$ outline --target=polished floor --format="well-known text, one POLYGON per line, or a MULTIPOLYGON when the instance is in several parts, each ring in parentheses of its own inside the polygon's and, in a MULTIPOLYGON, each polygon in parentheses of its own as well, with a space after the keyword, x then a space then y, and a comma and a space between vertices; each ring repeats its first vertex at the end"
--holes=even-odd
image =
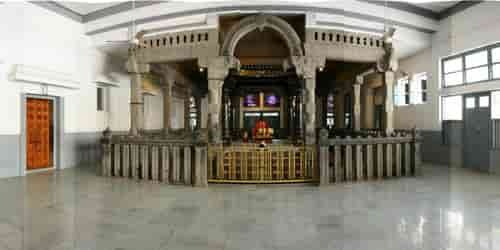
POLYGON ((88 168, 69 169, 53 173, 40 173, 21 178, 0 179, 0 249, 58 250, 63 249, 99 250, 200 249, 238 250, 266 249, 303 250, 327 249, 352 250, 430 249, 463 250, 500 249, 500 177, 480 174, 464 170, 450 170, 444 167, 426 166, 424 177, 396 179, 382 182, 367 182, 320 187, 296 185, 265 186, 245 185, 213 185, 206 189, 166 185, 122 179, 98 177, 88 168))

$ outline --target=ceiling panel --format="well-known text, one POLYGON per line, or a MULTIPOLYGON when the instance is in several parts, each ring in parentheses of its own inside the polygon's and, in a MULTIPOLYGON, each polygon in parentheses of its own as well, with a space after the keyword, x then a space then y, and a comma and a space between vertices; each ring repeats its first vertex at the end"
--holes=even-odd
POLYGON ((122 3, 120 1, 100 2, 91 2, 93 3, 87 2, 65 1, 57 1, 58 4, 62 5, 67 8, 81 15, 86 15, 92 12, 106 8, 122 3))

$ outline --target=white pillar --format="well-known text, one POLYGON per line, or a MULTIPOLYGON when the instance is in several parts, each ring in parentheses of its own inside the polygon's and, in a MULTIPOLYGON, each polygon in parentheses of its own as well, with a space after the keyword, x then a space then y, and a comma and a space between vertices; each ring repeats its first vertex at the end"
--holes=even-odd
POLYGON ((306 78, 305 81, 305 134, 306 144, 314 144, 316 140, 316 131, 315 125, 316 107, 315 100, 316 96, 315 92, 316 82, 315 76, 311 78, 306 78))
POLYGON ((144 121, 143 106, 142 79, 141 75, 145 73, 149 72, 149 64, 142 64, 138 63, 136 58, 134 54, 131 54, 126 64, 128 73, 130 74, 131 80, 131 94, 130 101, 131 109, 130 124, 130 134, 136 137, 143 128, 143 119, 144 121))
POLYGON ((169 134, 168 133, 171 129, 171 113, 172 93, 172 88, 173 82, 167 80, 166 82, 165 80, 165 84, 163 87, 163 127, 165 134, 169 134))
POLYGON ((209 122, 208 127, 210 131, 210 141, 216 143, 220 143, 222 139, 222 134, 221 119, 220 115, 221 111, 222 93, 222 88, 224 81, 223 79, 208 79, 208 88, 209 94, 208 116, 209 122))
POLYGON ((356 131, 360 131, 361 129, 361 96, 360 98, 361 92, 361 84, 359 83, 357 83, 353 85, 354 95, 354 109, 353 107, 354 129, 356 131))
POLYGON ((394 130, 394 119, 393 115, 394 107, 393 99, 394 93, 394 87, 395 73, 392 71, 386 71, 385 74, 385 91, 386 89, 385 97, 385 101, 386 123, 386 132, 387 134, 391 134, 394 130))
POLYGON ((367 129, 371 129, 374 128, 374 109, 375 105, 374 98, 374 89, 370 87, 365 85, 362 89, 363 95, 362 94, 364 103, 363 108, 363 127, 367 129))

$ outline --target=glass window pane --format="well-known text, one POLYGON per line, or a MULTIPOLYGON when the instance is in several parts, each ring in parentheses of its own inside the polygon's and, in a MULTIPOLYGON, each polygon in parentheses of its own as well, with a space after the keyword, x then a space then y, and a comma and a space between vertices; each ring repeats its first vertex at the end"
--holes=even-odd
POLYGON ((485 67, 481 67, 472 69, 466 71, 466 82, 475 82, 485 80, 489 79, 488 78, 488 68, 486 65, 485 67))
POLYGON ((493 74, 493 78, 500 78, 500 64, 494 64, 492 68, 493 74))
POLYGON ((444 73, 454 72, 462 70, 462 58, 460 57, 457 58, 444 61, 444 73))
POLYGON ((500 47, 492 49, 492 62, 500 62, 500 47))
POLYGON ((471 109, 475 108, 475 97, 470 97, 466 98, 466 109, 471 109))
POLYGON ((476 67, 477 66, 486 65, 488 60, 487 57, 487 51, 485 50, 483 51, 477 52, 466 56, 465 59, 466 68, 476 67))
POLYGON ((459 85, 463 83, 463 79, 462 72, 457 72, 455 73, 446 74, 445 77, 445 86, 450 86, 459 85))
POLYGON ((500 119, 500 91, 496 91, 491 93, 491 97, 492 101, 491 106, 491 115, 492 119, 500 119))
POLYGON ((442 101, 443 107, 442 111, 443 116, 443 120, 462 120, 462 96, 451 96, 449 97, 443 97, 442 101))
POLYGON ((489 96, 481 96, 479 99, 479 107, 484 108, 490 107, 489 106, 489 96))

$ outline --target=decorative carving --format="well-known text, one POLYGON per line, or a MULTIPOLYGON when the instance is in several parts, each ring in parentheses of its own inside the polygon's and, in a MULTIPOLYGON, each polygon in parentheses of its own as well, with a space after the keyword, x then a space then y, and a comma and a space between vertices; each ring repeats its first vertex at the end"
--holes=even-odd
POLYGON ((316 70, 320 67, 324 67, 326 59, 323 57, 319 57, 297 56, 291 56, 290 58, 290 62, 288 62, 284 66, 288 66, 292 65, 295 67, 297 75, 302 77, 305 78, 315 78, 316 74, 316 70))
POLYGON ((304 54, 302 47, 302 43, 298 35, 291 25, 284 20, 278 17, 264 14, 250 16, 242 19, 229 30, 222 46, 221 55, 226 56, 234 56, 234 50, 240 39, 250 32, 256 29, 261 31, 265 28, 271 28, 279 33, 287 44, 290 51, 290 56, 303 56, 304 54))
POLYGON ((388 28, 384 34, 383 39, 384 43, 383 44, 384 54, 377 62, 377 69, 379 72, 383 72, 390 71, 396 72, 398 68, 398 62, 397 58, 395 54, 395 50, 393 46, 393 36, 395 32, 395 28, 391 27, 392 28, 388 28))

